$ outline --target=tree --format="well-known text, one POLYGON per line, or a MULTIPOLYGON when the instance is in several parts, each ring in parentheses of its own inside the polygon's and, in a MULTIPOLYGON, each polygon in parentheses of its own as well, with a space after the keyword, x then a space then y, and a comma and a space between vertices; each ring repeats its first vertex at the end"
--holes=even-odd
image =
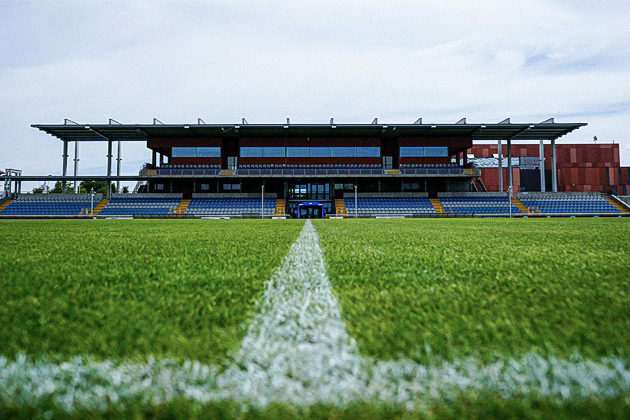
MULTIPOLYGON (((93 187, 95 193, 106 194, 107 190, 107 181, 82 181, 80 185, 80 193, 89 193, 93 187)), ((111 192, 114 193, 116 192, 116 187, 112 182, 111 187, 111 192)))
MULTIPOLYGON (((49 193, 61 193, 63 192, 62 187, 63 186, 62 181, 57 181, 52 189, 49 190, 49 193)), ((69 182, 66 185, 66 193, 72 193, 73 191, 73 184, 69 182)))
POLYGON ((40 185, 39 187, 35 187, 31 192, 34 194, 39 194, 43 193, 44 189, 44 185, 40 185))
POLYGON ((129 193, 129 187, 127 186, 123 186, 122 191, 122 193, 126 193, 125 194, 129 193))

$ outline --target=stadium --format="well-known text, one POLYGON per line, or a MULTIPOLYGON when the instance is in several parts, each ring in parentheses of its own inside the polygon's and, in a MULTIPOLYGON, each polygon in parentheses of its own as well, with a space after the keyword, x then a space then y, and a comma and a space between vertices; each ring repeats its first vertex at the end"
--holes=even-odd
POLYGON ((323 124, 248 124, 244 118, 240 124, 163 124, 156 118, 152 124, 79 124, 72 122, 32 125, 61 146, 61 175, 22 174, 18 169, 6 169, 0 219, 4 250, 0 266, 0 417, 339 418, 556 418, 627 418, 630 411, 628 240, 628 167, 621 167, 618 144, 572 144, 565 141, 585 123, 560 123, 550 119, 537 123, 468 123, 465 118, 453 124, 411 123, 323 124), (78 164, 83 143, 106 143, 106 174, 82 176, 78 164), (142 142, 149 157, 135 175, 120 174, 125 142, 142 142), (59 193, 21 191, 25 182, 56 183, 59 193), (135 185, 132 192, 121 191, 120 183, 135 185))
POLYGON ((293 124, 288 118, 285 124, 248 124, 244 118, 240 124, 206 124, 201 118, 194 124, 164 124, 155 118, 152 125, 123 124, 111 119, 108 124, 79 124, 67 119, 60 125, 32 125, 62 142, 61 176, 22 175, 20 171, 7 169, 4 176, 5 194, 0 209, 0 217, 262 217, 315 218, 338 217, 559 216, 622 216, 630 214, 630 207, 623 197, 630 187, 630 169, 620 167, 618 145, 559 144, 564 136, 587 124, 581 123, 557 123, 552 119, 537 123, 513 123, 508 119, 495 123, 471 124, 464 118, 453 124, 423 123, 421 119, 405 124, 382 124, 376 119, 370 124, 341 124, 331 119, 328 124, 293 124), (84 142, 103 142, 107 144, 106 173, 100 176, 82 176, 78 173, 79 145, 84 142), (121 147, 124 142, 144 142, 152 158, 134 176, 120 175, 121 147), (62 194, 21 194, 21 181, 61 181, 62 194), (73 182, 76 194, 80 181, 106 181, 107 186, 105 195, 73 194, 66 185, 73 182), (120 182, 137 181, 133 194, 120 194, 120 182), (74 174, 68 175, 69 148, 74 144, 74 174), (118 149, 116 175, 112 170, 114 143, 118 149))

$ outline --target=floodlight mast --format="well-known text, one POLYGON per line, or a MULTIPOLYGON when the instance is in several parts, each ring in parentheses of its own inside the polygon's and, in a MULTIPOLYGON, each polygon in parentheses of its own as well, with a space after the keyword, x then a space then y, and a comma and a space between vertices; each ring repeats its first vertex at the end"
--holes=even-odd
POLYGON ((92 187, 90 191, 91 198, 91 202, 90 215, 93 216, 94 202, 94 188, 92 187))
POLYGON ((356 184, 354 186, 354 192, 355 210, 355 218, 358 218, 358 197, 357 190, 358 188, 356 184))

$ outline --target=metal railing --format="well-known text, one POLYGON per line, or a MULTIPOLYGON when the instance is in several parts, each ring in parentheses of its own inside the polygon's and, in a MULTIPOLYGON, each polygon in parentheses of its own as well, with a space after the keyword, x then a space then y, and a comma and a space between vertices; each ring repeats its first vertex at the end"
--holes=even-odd
MULTIPOLYGON (((346 169, 342 168, 333 169, 317 168, 295 168, 291 169, 281 168, 239 168, 230 175, 285 175, 289 176, 302 175, 393 175, 380 168, 350 168, 346 169)), ((479 176, 481 170, 474 168, 400 168, 400 174, 405 175, 462 175, 479 176)), ((161 168, 150 170, 144 169, 140 174, 144 176, 151 175, 219 175, 222 169, 216 168, 194 168, 190 169, 168 168, 161 168)))

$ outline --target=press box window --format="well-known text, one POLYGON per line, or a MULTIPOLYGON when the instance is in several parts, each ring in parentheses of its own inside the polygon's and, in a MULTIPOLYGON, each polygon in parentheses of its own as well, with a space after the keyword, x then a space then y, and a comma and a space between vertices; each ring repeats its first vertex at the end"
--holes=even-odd
POLYGON ((357 157, 380 157, 380 147, 357 147, 357 157))
POLYGON ((422 147, 402 147, 401 145, 400 150, 400 157, 424 157, 424 148, 422 147))
POLYGON ((334 147, 333 150, 334 153, 334 157, 356 157, 356 148, 354 147, 334 147))
POLYGON ((217 157, 221 157, 220 151, 220 147, 198 147, 196 151, 196 157, 206 157, 210 158, 217 157))
POLYGON ((310 148, 310 157, 333 157, 333 148, 331 147, 314 147, 310 148))
POLYGON ((240 150, 240 157, 245 158, 258 158, 263 157, 263 154, 262 147, 241 147, 240 150))
POLYGON ((424 147, 424 156, 427 157, 448 157, 448 147, 424 147))
POLYGON ((287 147, 286 150, 286 156, 289 157, 308 157, 310 156, 308 147, 287 147))
POLYGON ((285 148, 283 147, 263 147, 262 149, 263 157, 285 157, 285 148))
POLYGON ((176 158, 183 157, 196 157, 196 148, 194 147, 173 147, 171 153, 172 157, 176 158))

